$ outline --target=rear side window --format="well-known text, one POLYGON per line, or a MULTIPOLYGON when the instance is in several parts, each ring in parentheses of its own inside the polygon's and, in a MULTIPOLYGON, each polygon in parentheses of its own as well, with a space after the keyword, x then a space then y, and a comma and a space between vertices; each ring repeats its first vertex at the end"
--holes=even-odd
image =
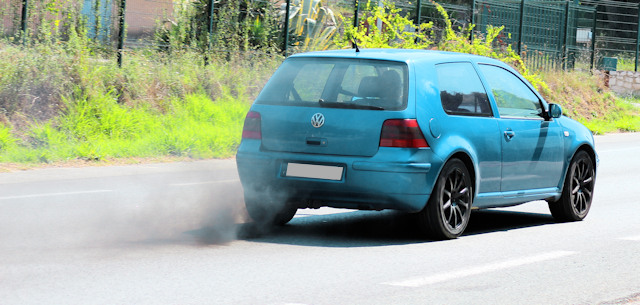
POLYGON ((501 117, 508 118, 542 119, 541 118, 543 112, 540 100, 529 87, 511 72, 503 68, 490 65, 483 64, 479 66, 488 83, 491 88, 501 117))
POLYGON ((487 116, 493 116, 486 92, 472 64, 464 63, 449 63, 436 65, 437 76, 440 89, 440 95, 443 108, 446 113, 452 115, 487 116))
POLYGON ((272 77, 256 100, 256 104, 281 105, 380 110, 401 110, 406 108, 408 87, 407 77, 408 73, 406 64, 402 63, 377 60, 345 59, 336 58, 292 58, 285 61, 272 77))

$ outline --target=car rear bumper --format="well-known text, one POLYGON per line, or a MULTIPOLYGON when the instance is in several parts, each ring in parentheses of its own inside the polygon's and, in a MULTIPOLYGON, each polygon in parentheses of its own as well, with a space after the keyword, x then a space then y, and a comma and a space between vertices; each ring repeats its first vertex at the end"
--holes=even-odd
POLYGON ((391 209, 415 212, 420 211, 427 202, 438 173, 435 169, 441 167, 441 161, 435 157, 430 149, 410 149, 382 148, 374 157, 348 157, 261 151, 257 143, 243 144, 236 157, 239 175, 245 192, 245 196, 259 199, 267 196, 271 197, 284 198, 300 208, 328 206, 342 208, 379 210, 384 209, 391 209), (319 165, 334 168, 342 167, 341 174, 333 180, 298 177, 291 177, 287 172, 287 168, 291 163, 319 165))

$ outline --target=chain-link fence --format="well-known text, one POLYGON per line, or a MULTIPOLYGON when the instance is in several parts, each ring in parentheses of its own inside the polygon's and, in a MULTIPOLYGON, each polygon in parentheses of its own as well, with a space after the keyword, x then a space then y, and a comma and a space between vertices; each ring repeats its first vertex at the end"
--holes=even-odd
MULTIPOLYGON (((144 47, 170 50, 190 48, 209 54, 259 53, 287 55, 303 51, 335 48, 334 38, 345 26, 363 18, 367 1, 348 0, 82 0, 0 0, 0 33, 15 43, 31 44, 53 39, 66 39, 71 28, 81 29, 80 33, 101 44, 106 51, 126 56, 126 50, 144 47)), ((509 46, 521 54, 533 69, 592 68, 605 56, 619 58, 619 69, 637 69, 639 42, 639 25, 638 3, 613 0, 443 0, 438 1, 448 12, 455 29, 462 30, 473 22, 477 34, 485 33, 488 26, 505 26, 496 43, 509 46)), ((402 0, 394 3, 415 21, 424 22, 434 21, 436 38, 443 19, 430 0, 402 0)))
MULTIPOLYGON (((522 55, 530 66, 535 69, 576 68, 588 69, 601 67, 604 59, 617 61, 617 70, 638 70, 640 55, 640 4, 636 1, 608 0, 469 0, 460 6, 460 1, 447 0, 442 1, 452 17, 461 28, 471 22, 475 24, 477 33, 486 33, 486 25, 501 26, 505 27, 499 41, 508 43, 522 55), (448 1, 456 3, 447 5, 448 1)), ((422 13, 420 21, 433 21, 437 24, 441 18, 435 13, 422 13)), ((427 7, 427 12, 434 12, 433 5, 427 0, 417 0, 424 2, 422 12, 427 7)), ((606 69, 616 68, 610 66, 606 69)))
MULTIPOLYGON (((594 54, 591 31, 593 31, 595 7, 578 4, 572 1, 560 0, 471 0, 468 5, 450 4, 443 4, 454 21, 454 28, 461 29, 466 28, 470 22, 475 25, 474 35, 486 33, 489 26, 499 27, 505 26, 496 42, 503 47, 509 45, 520 54, 531 68, 538 70, 581 67, 587 69, 593 66, 594 60, 591 55, 594 54)), ((442 21, 433 4, 427 0, 423 0, 420 21, 432 21, 437 25, 442 21)))

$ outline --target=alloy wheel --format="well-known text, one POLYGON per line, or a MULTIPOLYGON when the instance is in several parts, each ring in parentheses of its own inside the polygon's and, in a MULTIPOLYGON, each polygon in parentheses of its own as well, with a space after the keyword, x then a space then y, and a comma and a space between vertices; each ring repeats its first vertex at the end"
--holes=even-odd
POLYGON ((470 211, 471 195, 471 189, 465 180, 465 175, 459 168, 455 168, 447 177, 442 194, 441 203, 442 201, 442 215, 443 221, 450 231, 454 232, 466 227, 466 222, 469 218, 464 216, 470 211))
POLYGON ((586 159, 580 159, 576 164, 575 170, 573 174, 571 185, 571 199, 572 207, 577 215, 581 215, 588 212, 589 206, 592 199, 594 184, 594 170, 591 161, 585 158, 586 159))

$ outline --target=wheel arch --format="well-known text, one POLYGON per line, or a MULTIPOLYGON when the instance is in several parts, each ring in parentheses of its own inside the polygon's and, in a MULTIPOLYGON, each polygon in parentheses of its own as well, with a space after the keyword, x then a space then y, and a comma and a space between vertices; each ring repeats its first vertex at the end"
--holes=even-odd
POLYGON ((594 173, 597 174, 597 170, 598 158, 594 148, 587 143, 582 143, 574 149, 572 154, 568 157, 565 165, 564 172, 562 178, 559 183, 560 192, 562 192, 564 187, 564 183, 566 179, 568 173, 570 169, 571 162, 573 161, 575 157, 580 151, 584 151, 588 154, 592 161, 594 166, 594 173))
POLYGON ((475 165, 476 164, 470 154, 464 151, 457 151, 447 158, 443 165, 447 163, 453 159, 458 159, 462 161, 469 172, 472 183, 474 187, 473 194, 473 198, 475 199, 478 189, 478 185, 479 181, 476 179, 477 175, 477 169, 475 165))
POLYGON ((590 157, 593 163, 594 167, 594 172, 597 173, 597 167, 598 161, 597 156, 595 150, 592 146, 585 143, 579 147, 578 148, 574 153, 572 157, 572 160, 579 151, 585 151, 590 157))
POLYGON ((568 173, 570 163, 574 160, 575 156, 581 151, 585 151, 590 157, 594 165, 594 171, 598 172, 597 171, 597 166, 596 166, 598 161, 597 156, 595 150, 592 146, 587 143, 583 143, 579 145, 573 150, 573 152, 567 160, 567 164, 565 170, 565 178, 566 176, 567 171, 568 173))

